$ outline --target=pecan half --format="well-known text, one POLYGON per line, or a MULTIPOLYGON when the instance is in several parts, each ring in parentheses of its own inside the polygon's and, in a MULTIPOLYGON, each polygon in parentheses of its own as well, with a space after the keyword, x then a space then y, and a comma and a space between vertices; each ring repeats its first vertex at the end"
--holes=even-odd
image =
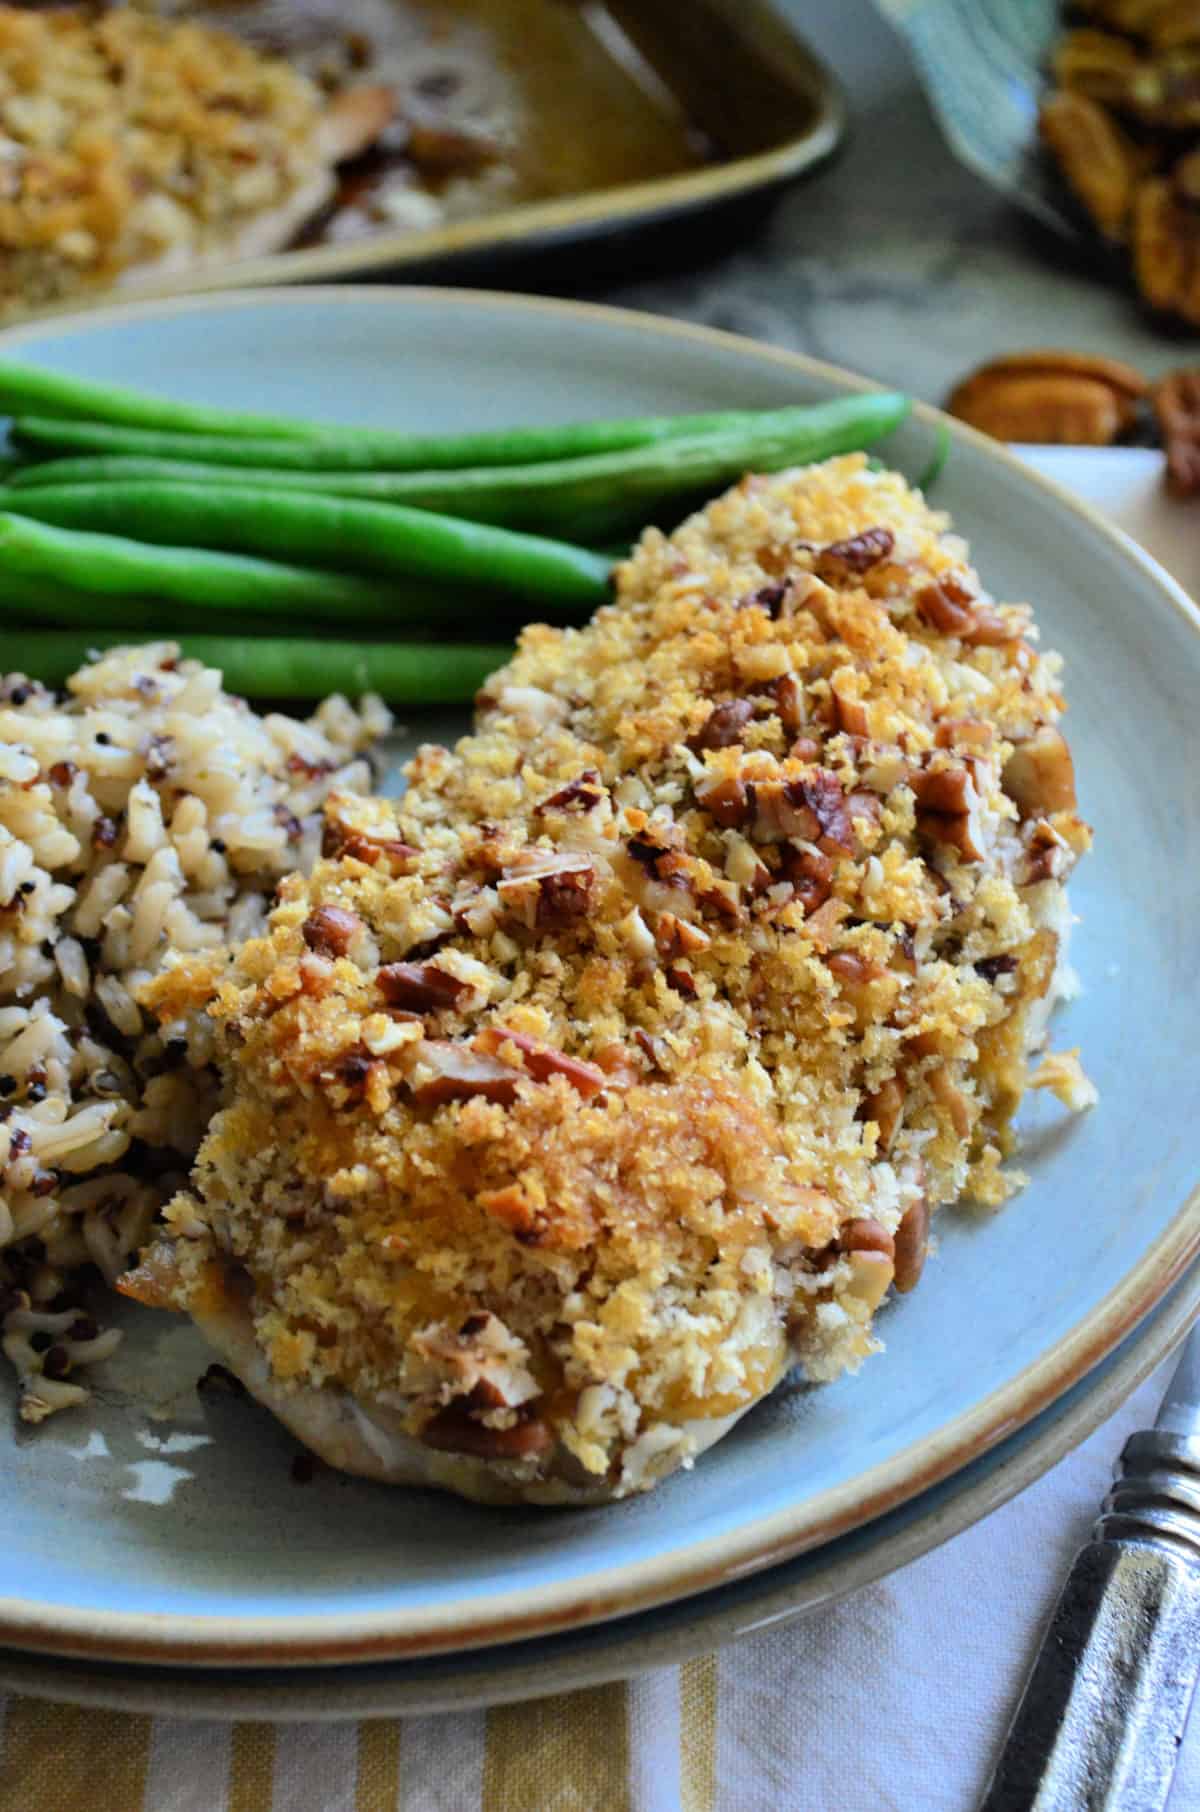
POLYGON ((1181 203, 1167 178, 1151 176, 1138 184, 1135 195, 1133 215, 1134 270, 1139 290, 1152 307, 1179 315, 1194 325, 1200 325, 1200 212, 1181 203))
POLYGON ((837 585, 859 576, 890 556, 894 548, 894 536, 891 530, 882 526, 875 526, 844 540, 827 545, 815 555, 814 568, 816 575, 828 584, 837 585))
POLYGON ((1095 101, 1120 108, 1132 106, 1143 64, 1137 48, 1122 38, 1111 33, 1084 28, 1067 32, 1057 45, 1052 59, 1054 74, 1059 86, 1089 97, 1095 101))
POLYGON ((947 411, 984 433, 1001 440, 1064 444, 1109 445, 1132 425, 1136 415, 1136 405, 1147 389, 1146 380, 1133 368, 1118 361, 1055 349, 1042 349, 1011 354, 980 367, 954 389, 947 402, 947 411))
POLYGON ((1105 236, 1117 242, 1125 237, 1139 167, 1134 150, 1109 113, 1095 100, 1081 93, 1059 88, 1044 99, 1039 110, 1039 134, 1055 158, 1069 188, 1105 236))
POLYGON ((1168 488, 1177 496, 1193 496, 1200 492, 1200 368, 1171 372, 1159 382, 1152 395, 1153 407, 1161 429, 1166 451, 1168 488))

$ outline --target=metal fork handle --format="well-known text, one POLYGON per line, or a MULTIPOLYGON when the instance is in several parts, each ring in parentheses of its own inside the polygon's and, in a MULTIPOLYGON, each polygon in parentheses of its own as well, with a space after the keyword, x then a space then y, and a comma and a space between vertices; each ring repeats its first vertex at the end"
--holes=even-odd
POLYGON ((979 1812, 1163 1812, 1200 1667, 1200 1442, 1153 1431, 1133 1436, 1122 1453, 1117 1479, 1089 1543, 1079 1552, 1053 1614, 979 1812))

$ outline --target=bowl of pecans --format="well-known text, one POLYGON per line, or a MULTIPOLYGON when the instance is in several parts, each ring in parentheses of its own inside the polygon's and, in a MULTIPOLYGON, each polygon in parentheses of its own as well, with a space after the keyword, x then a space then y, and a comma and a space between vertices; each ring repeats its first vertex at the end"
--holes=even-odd
POLYGON ((907 40, 937 116, 956 155, 1024 208, 1060 232, 1106 250, 1152 312, 1174 329, 1200 329, 1200 3, 1196 0, 1024 0, 1015 5, 979 5, 976 0, 878 0, 881 7, 907 40))

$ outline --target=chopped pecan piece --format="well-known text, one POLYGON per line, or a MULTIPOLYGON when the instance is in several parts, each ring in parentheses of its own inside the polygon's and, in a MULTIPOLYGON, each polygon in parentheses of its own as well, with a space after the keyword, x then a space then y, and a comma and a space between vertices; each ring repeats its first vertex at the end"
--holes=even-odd
POLYGON ((511 1067, 473 1049, 468 1045, 452 1041, 425 1040, 419 1048, 419 1061, 424 1072, 411 1087, 412 1098, 418 1105, 433 1106, 478 1097, 509 1106, 516 1098, 521 1074, 511 1067))
POLYGON ((894 1258, 895 1246, 893 1238, 879 1222, 869 1217, 857 1217, 846 1222, 839 1231, 837 1244, 843 1252, 856 1252, 869 1251, 882 1253, 890 1259, 894 1258))
POLYGON ((1003 789, 1016 805, 1021 818, 1050 816, 1057 812, 1074 810, 1077 802, 1072 755, 1064 736, 1053 726, 1043 725, 1026 741, 1017 745, 1004 767, 1001 779, 1003 789))
POLYGON ((922 1273, 927 1255, 930 1217, 927 1201, 922 1196, 908 1208, 895 1234, 895 1287, 898 1293, 906 1293, 915 1287, 922 1273))
POLYGON ((836 727, 840 731, 856 736, 865 737, 869 735, 869 720, 865 704, 844 689, 835 685, 830 689, 836 727))
POLYGON ((568 811, 584 813, 592 811, 605 797, 605 790, 597 770, 586 770, 580 775, 568 782, 534 808, 539 813, 550 811, 568 811))
POLYGON ((586 915, 591 907, 597 885, 594 865, 587 857, 564 854, 550 857, 536 866, 507 872, 498 885, 500 900, 507 913, 532 932, 559 929, 586 915))
POLYGON ((420 1438, 425 1445, 438 1450, 468 1455, 488 1460, 519 1460, 536 1459, 553 1445, 553 1436, 547 1424, 526 1409, 517 1412, 519 1418, 511 1427, 493 1428, 480 1421, 461 1405, 452 1404, 438 1411, 421 1429, 420 1438))
POLYGON ((918 615, 933 628, 941 633, 960 636, 972 621, 973 595, 953 578, 949 577, 924 587, 916 596, 915 603, 918 615))
POLYGON ((1112 241, 1124 239, 1139 165, 1135 150, 1108 112, 1093 97, 1066 89, 1057 89, 1044 98, 1039 111, 1039 134, 1055 158, 1068 186, 1103 234, 1112 241))
POLYGON ((1020 352, 992 361, 975 372, 955 388, 946 405, 949 412, 996 439, 1047 443, 1108 445, 1133 424, 1138 399, 1146 392, 1146 382, 1139 372, 1117 361, 1055 349, 1020 352))
POLYGON ((924 769, 912 775, 911 784, 916 800, 918 811, 957 815, 969 811, 978 799, 971 776, 966 766, 957 765, 924 769))
POLYGON ((755 707, 751 699, 732 699, 714 706, 703 726, 689 741, 688 747, 698 752, 723 749, 739 744, 743 740, 742 733, 755 714, 755 707))
POLYGON ((852 949, 831 952, 825 959, 831 972, 844 984, 852 989, 863 988, 886 973, 884 966, 852 949))
POLYGON ((897 1077, 891 1077, 881 1085, 878 1090, 863 1097, 862 1117, 877 1124, 879 1131, 879 1147, 886 1154, 890 1149, 901 1122, 904 1102, 904 1091, 897 1077))
POLYGON ((1153 392, 1153 407, 1161 429, 1166 451, 1168 488, 1177 496, 1193 496, 1200 492, 1200 369, 1174 371, 1162 379, 1153 392))
MULTIPOLYGON (((526 1035, 502 1026, 484 1027, 472 1042, 472 1048, 492 1059, 507 1045, 514 1046, 522 1055, 526 1072, 536 1081, 544 1082, 554 1075, 562 1075, 584 1098, 588 1098, 607 1086, 610 1079, 597 1065, 573 1058, 526 1035)), ((507 1072, 511 1077, 514 1072, 509 1068, 507 1072)))
POLYGON ((679 964, 668 966, 665 972, 666 978, 671 987, 684 998, 693 999, 697 997, 698 989, 695 978, 691 971, 679 964))
POLYGON ((893 532, 886 527, 878 526, 863 531, 853 537, 827 545, 817 553, 813 567, 818 577, 829 584, 838 585, 861 575, 890 556, 895 546, 893 532))
POLYGON ((805 710, 805 696, 803 684, 794 673, 786 673, 774 681, 772 688, 778 715, 785 734, 795 736, 803 727, 806 721, 805 710))
POLYGON ((739 608, 761 608, 774 618, 778 616, 788 594, 790 587, 789 582, 781 581, 764 586, 739 600, 739 608))
POLYGON ((420 853, 419 849, 397 838, 388 838, 347 826, 330 816, 323 827, 322 854, 326 857, 346 856, 371 867, 384 867, 396 876, 409 872, 420 853))
POLYGON ((692 954, 707 949, 711 942, 707 933, 700 927, 669 912, 664 912, 658 916, 654 934, 657 946, 663 957, 668 958, 692 954))
MULTIPOLYGON (((748 823, 755 813, 754 789, 735 777, 707 775, 697 780, 693 791, 697 804, 711 815, 717 824, 725 828, 733 828, 748 823)), ((635 848, 635 840, 631 838, 627 846, 629 852, 646 865, 650 865, 640 848, 635 848)))
POLYGON ((391 963, 380 967, 376 975, 376 984, 389 1006, 417 1013, 431 1012, 455 1006, 471 992, 470 984, 433 963, 408 961, 391 963))
POLYGON ((784 848, 781 874, 790 882, 806 916, 813 913, 829 899, 832 889, 834 865, 830 857, 814 849, 797 849, 789 846, 784 848))
POLYGON ((305 943, 315 954, 335 958, 345 956, 358 933, 363 929, 363 922, 355 912, 335 906, 323 905, 311 912, 302 924, 302 935, 305 943))

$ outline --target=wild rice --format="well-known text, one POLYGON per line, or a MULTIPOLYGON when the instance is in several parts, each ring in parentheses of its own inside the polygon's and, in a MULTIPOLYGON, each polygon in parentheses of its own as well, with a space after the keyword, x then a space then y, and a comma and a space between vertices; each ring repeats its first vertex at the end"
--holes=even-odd
POLYGON ((156 1030, 135 997, 169 952, 219 950, 261 930, 277 880, 296 869, 309 869, 319 850, 322 802, 331 790, 369 791, 372 773, 364 752, 390 723, 382 702, 368 697, 357 711, 335 696, 304 722, 276 713, 260 716, 221 688, 221 675, 164 644, 110 651, 73 676, 63 700, 19 673, 0 679, 0 1345, 19 1373, 22 1417, 31 1422, 87 1397, 74 1369, 110 1354, 120 1335, 99 1330, 79 1303, 86 1267, 112 1282, 145 1238, 162 1202, 185 1172, 217 1098, 211 1028, 200 1010, 156 1030))

